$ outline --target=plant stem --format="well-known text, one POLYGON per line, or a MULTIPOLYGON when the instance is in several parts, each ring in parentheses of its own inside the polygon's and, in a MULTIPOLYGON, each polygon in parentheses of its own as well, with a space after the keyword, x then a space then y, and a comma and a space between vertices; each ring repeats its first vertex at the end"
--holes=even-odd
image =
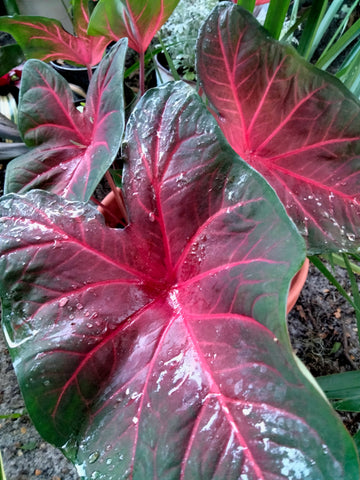
POLYGON ((0 479, 2 480, 6 480, 5 472, 4 470, 2 458, 1 453, 0 451, 0 479))
POLYGON ((172 75, 176 81, 180 80, 180 76, 177 71, 174 64, 172 59, 164 43, 163 42, 161 37, 159 33, 157 36, 157 37, 162 48, 163 54, 165 55, 170 71, 172 75))
POLYGON ((140 52, 139 61, 140 68, 139 71, 139 77, 140 91, 141 97, 145 92, 145 56, 144 52, 140 52))
POLYGON ((126 224, 128 223, 128 218, 126 210, 123 199, 120 193, 120 189, 118 188, 117 188, 109 171, 107 171, 105 175, 106 178, 115 196, 115 198, 121 214, 126 224))
POLYGON ((87 69, 89 82, 90 83, 92 76, 92 69, 91 65, 87 65, 87 69))

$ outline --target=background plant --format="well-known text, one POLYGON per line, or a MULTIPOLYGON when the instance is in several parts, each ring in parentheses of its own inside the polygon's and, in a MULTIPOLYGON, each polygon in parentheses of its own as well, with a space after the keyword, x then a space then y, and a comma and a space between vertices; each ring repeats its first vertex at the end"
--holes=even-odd
POLYGON ((27 58, 36 58, 48 62, 55 61, 60 59, 87 66, 90 78, 91 76, 91 67, 99 63, 104 53, 105 47, 110 43, 108 39, 102 36, 91 36, 87 34, 87 30, 90 16, 89 5, 88 0, 74 0, 72 10, 72 18, 74 33, 70 33, 65 30, 59 21, 51 18, 19 15, 4 17, 0 17, 0 30, 10 33, 15 39, 27 58))
POLYGON ((195 64, 195 47, 198 34, 201 25, 207 17, 212 9, 218 4, 218 0, 209 0, 200 3, 189 0, 181 0, 170 17, 168 21, 164 24, 159 33, 164 43, 176 69, 181 68, 181 72, 184 79, 189 80, 196 80, 194 68, 195 64))

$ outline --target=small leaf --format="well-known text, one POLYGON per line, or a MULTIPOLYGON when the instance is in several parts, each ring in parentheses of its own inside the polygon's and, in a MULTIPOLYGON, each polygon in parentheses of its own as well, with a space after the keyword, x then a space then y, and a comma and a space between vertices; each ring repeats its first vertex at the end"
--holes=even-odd
POLYGON ((30 441, 32 442, 28 442, 20 446, 20 449, 24 451, 31 451, 37 448, 38 446, 37 442, 35 441, 30 441))
POLYGON ((317 377, 317 381, 327 396, 332 402, 335 408, 342 411, 360 412, 360 371, 349 371, 325 376, 317 377))
POLYGON ((202 27, 197 47, 197 69, 205 92, 215 109, 219 124, 229 142, 238 154, 265 177, 274 188, 294 221, 307 240, 309 253, 317 253, 327 251, 345 251, 356 252, 360 245, 360 103, 337 79, 305 62, 294 49, 269 38, 268 34, 248 12, 229 2, 221 2, 202 27))
POLYGON ((179 0, 126 0, 100 0, 92 14, 88 30, 91 35, 101 35, 105 37, 110 41, 116 41, 120 38, 124 37, 128 37, 129 47, 140 53, 144 53, 155 35, 169 17, 176 6, 179 0))
POLYGON ((87 35, 86 31, 89 20, 88 0, 74 0, 74 28, 76 36, 71 34, 66 31, 58 20, 43 17, 19 15, 0 17, 0 31, 4 31, 10 33, 16 40, 25 54, 26 58, 36 58, 48 62, 60 59, 82 65, 90 67, 99 63, 103 55, 105 49, 109 42, 106 38, 100 36, 96 37, 87 35))
POLYGON ((85 478, 186 480, 295 478, 359 480, 358 458, 350 436, 315 385, 301 372, 293 356, 286 328, 285 305, 290 281, 304 259, 304 244, 271 187, 230 148, 203 102, 188 86, 179 82, 148 91, 135 108, 126 132, 124 195, 130 222, 125 229, 110 229, 93 206, 78 202, 71 202, 44 191, 33 191, 21 196, 12 194, 1 199, 0 248, 1 292, 4 328, 29 413, 44 438, 63 448, 85 478))
POLYGON ((86 107, 82 113, 75 108, 71 91, 66 81, 50 67, 36 59, 28 61, 24 69, 20 94, 19 117, 19 127, 26 143, 31 148, 29 152, 13 160, 6 170, 5 192, 25 192, 31 189, 40 188, 51 191, 70 199, 88 200, 118 153, 124 129, 124 110, 123 87, 124 60, 126 52, 126 38, 115 45, 103 60, 93 76, 88 89, 86 107))
POLYGON ((111 169, 110 172, 116 187, 121 188, 123 187, 122 179, 122 175, 123 173, 122 169, 111 169))

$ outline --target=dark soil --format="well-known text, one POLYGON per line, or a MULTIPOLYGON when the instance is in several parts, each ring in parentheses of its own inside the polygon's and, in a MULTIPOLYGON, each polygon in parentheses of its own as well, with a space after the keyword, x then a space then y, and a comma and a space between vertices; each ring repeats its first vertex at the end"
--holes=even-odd
MULTIPOLYGON (((310 266, 308 278, 296 305, 288 316, 288 328, 291 341, 295 352, 315 377, 360 369, 360 353, 357 323, 354 311, 352 307, 314 266, 310 266)), ((343 421, 349 431, 353 436, 360 428, 360 414, 344 412, 339 412, 343 421)), ((336 266, 335 271, 335 277, 351 297, 350 282, 346 270, 336 266)))

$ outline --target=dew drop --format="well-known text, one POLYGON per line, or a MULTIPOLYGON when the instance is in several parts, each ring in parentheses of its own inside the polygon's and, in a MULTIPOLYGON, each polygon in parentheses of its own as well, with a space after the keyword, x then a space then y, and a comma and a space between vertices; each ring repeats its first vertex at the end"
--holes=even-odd
POLYGON ((152 222, 156 221, 155 220, 155 216, 154 212, 150 212, 148 218, 149 216, 149 221, 152 222))
POLYGON ((60 299, 59 304, 60 307, 64 307, 68 302, 69 301, 68 297, 64 297, 60 299))
POLYGON ((106 461, 106 465, 111 465, 112 461, 111 457, 110 459, 109 457, 106 461))
POLYGON ((94 451, 96 452, 91 453, 88 458, 89 463, 91 464, 95 463, 98 459, 100 455, 99 451, 94 451))

